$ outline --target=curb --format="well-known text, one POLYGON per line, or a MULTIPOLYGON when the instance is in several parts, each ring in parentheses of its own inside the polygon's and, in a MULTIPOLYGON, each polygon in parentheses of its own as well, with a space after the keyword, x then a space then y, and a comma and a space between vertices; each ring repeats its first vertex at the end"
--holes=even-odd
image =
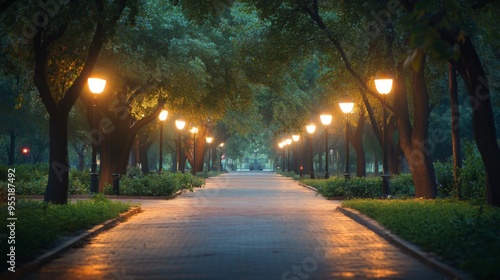
MULTIPOLYGON (((317 193, 316 194, 316 195, 320 195, 320 194, 317 188, 301 183, 298 184, 301 186, 307 188, 317 193)), ((340 200, 345 200, 345 197, 343 196, 339 196, 327 197, 321 196, 327 200, 337 200, 342 201, 340 200)))
POLYGON ((428 266, 439 272, 444 274, 447 278, 451 279, 464 280, 471 279, 471 277, 463 272, 456 269, 438 260, 429 253, 425 252, 416 246, 391 233, 389 230, 384 228, 379 223, 365 215, 353 209, 349 209, 339 206, 335 209, 363 226, 364 226, 400 249, 405 253, 413 257, 428 266))
POLYGON ((142 211, 141 207, 132 207, 129 211, 122 213, 116 218, 108 220, 89 229, 84 232, 65 241, 61 244, 51 249, 47 252, 39 256, 35 259, 16 268, 16 272, 14 273, 7 271, 2 272, 0 275, 0 279, 16 279, 37 269, 44 264, 49 262, 73 246, 84 241, 85 239, 93 237, 113 227, 126 220, 130 217, 142 211))

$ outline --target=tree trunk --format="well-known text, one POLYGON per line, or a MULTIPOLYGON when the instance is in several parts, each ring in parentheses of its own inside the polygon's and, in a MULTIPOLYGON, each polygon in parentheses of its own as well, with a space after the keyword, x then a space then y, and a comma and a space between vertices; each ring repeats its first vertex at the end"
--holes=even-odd
POLYGON ((116 130, 106 135, 106 136, 101 144, 99 178, 99 192, 102 192, 105 186, 113 183, 112 173, 126 174, 126 170, 130 152, 136 135, 128 134, 116 130))
POLYGON ((395 84, 395 94, 399 98, 395 98, 395 107, 398 114, 398 124, 400 135, 400 143, 410 168, 415 188, 415 197, 432 198, 436 198, 437 189, 437 185, 433 166, 432 162, 431 153, 426 146, 428 139, 429 96, 426 88, 424 70, 425 55, 422 54, 417 62, 418 66, 413 69, 412 73, 413 107, 413 129, 410 120, 407 96, 405 88, 404 75, 404 71, 402 65, 399 66, 399 76, 395 84))
POLYGON ((472 119, 476 143, 484 164, 486 173, 486 188, 487 200, 490 205, 500 207, 500 150, 497 143, 496 133, 491 103, 490 89, 479 58, 468 36, 467 39, 460 46, 461 55, 459 64, 454 64, 461 75, 467 87, 472 107, 472 119))
POLYGON ((15 163, 15 158, 16 144, 16 140, 17 134, 15 129, 16 128, 12 126, 10 127, 9 128, 9 140, 10 140, 8 148, 8 165, 14 165, 15 163))
POLYGON ((366 177, 366 157, 364 148, 363 143, 363 133, 365 125, 365 114, 363 110, 360 110, 360 113, 358 123, 356 129, 353 134, 351 131, 347 134, 351 135, 350 141, 356 153, 356 177, 366 177))
POLYGON ((461 132, 460 127, 460 117, 458 95, 457 77, 455 67, 451 64, 449 64, 448 76, 449 84, 450 105, 451 111, 451 132, 452 140, 453 162, 453 172, 455 195, 458 199, 461 199, 459 180, 459 172, 462 166, 462 161, 460 136, 461 132))
POLYGON ((148 144, 148 140, 149 136, 147 132, 143 132, 145 131, 143 130, 139 133, 137 138, 139 142, 138 148, 139 150, 139 162, 141 163, 141 167, 143 174, 147 175, 150 171, 148 153, 148 149, 149 145, 148 144))
POLYGON ((68 116, 61 113, 52 113, 49 118, 49 133, 50 145, 49 168, 49 178, 44 199, 45 202, 50 202, 58 204, 67 204, 67 199, 69 184, 69 162, 67 146, 68 142, 68 116))

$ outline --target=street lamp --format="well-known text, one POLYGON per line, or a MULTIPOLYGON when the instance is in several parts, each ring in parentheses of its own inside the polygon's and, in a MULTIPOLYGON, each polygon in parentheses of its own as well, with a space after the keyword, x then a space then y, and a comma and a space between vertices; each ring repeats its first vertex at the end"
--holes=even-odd
POLYGON ((283 173, 284 169, 284 146, 285 146, 284 142, 280 142, 278 145, 281 150, 282 148, 282 151, 280 151, 281 157, 281 169, 283 173))
POLYGON ((325 171, 324 175, 325 179, 328 179, 329 178, 328 157, 328 127, 330 124, 332 120, 332 115, 328 114, 321 114, 320 117, 321 122, 324 126, 325 124, 325 171))
POLYGON ((290 138, 288 138, 284 141, 286 141, 287 149, 287 172, 291 171, 290 170, 290 148, 291 148, 290 146, 292 142, 292 139, 290 138))
POLYGON ((340 102, 339 105, 342 111, 346 116, 345 137, 345 179, 348 180, 350 179, 349 160, 349 154, 348 133, 348 115, 352 112, 354 107, 354 103, 352 102, 340 102))
MULTIPOLYGON (((97 96, 103 92, 106 84, 106 80, 97 78, 88 78, 88 84, 90 92, 94 95, 91 116, 91 129, 94 129, 95 108, 97 105, 97 96)), ((92 138, 92 152, 90 180, 90 193, 98 193, 98 187, 99 175, 97 172, 97 165, 96 156, 97 158, 96 149, 97 144, 92 138)))
POLYGON ((310 178, 313 179, 314 179, 314 175, 313 156, 313 146, 312 135, 315 131, 316 127, 314 123, 311 123, 305 127, 307 131, 310 135, 310 155, 311 173, 310 178))
POLYGON ((293 167, 295 173, 298 174, 297 170, 298 162, 298 142, 300 138, 300 135, 296 134, 294 134, 293 136, 292 134, 292 139, 295 143, 294 148, 293 155, 294 165, 294 169, 293 167))
POLYGON ((190 131, 193 135, 193 164, 192 171, 193 175, 196 175, 196 135, 198 131, 198 128, 196 127, 192 127, 190 131))
POLYGON ((163 169, 162 152, 163 134, 163 122, 167 119, 168 113, 168 111, 166 110, 162 110, 159 115, 160 125, 160 137, 159 156, 159 168, 158 173, 161 174, 163 173, 162 167, 163 169))
POLYGON ((387 140, 388 134, 387 136, 386 121, 387 117, 386 106, 386 95, 390 93, 393 83, 393 79, 387 76, 382 77, 378 77, 374 80, 377 91, 382 95, 383 113, 383 163, 382 186, 382 191, 384 196, 389 195, 390 191, 389 187, 390 177, 388 172, 387 149, 387 140))
POLYGON ((180 167, 181 149, 181 132, 184 127, 185 127, 186 123, 185 121, 181 119, 177 119, 175 122, 175 124, 177 128, 179 131, 178 135, 177 152, 177 158, 176 171, 178 172, 180 171, 180 167))
POLYGON ((212 145, 209 145, 213 142, 214 138, 210 136, 207 136, 206 139, 206 141, 208 144, 209 157, 207 169, 209 172, 211 169, 211 150, 210 146, 212 145))

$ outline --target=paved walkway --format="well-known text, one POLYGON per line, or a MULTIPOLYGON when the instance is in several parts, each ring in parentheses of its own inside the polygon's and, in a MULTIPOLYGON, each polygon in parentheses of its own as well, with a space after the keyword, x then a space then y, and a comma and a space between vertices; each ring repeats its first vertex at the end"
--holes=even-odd
POLYGON ((370 278, 413 279, 444 279, 444 277, 404 254, 381 238, 335 210, 339 202, 326 200, 289 179, 265 172, 240 172, 209 179, 205 188, 186 193, 173 200, 142 200, 143 212, 92 239, 81 248, 73 248, 59 258, 26 277, 26 279, 239 279, 363 279, 370 278))

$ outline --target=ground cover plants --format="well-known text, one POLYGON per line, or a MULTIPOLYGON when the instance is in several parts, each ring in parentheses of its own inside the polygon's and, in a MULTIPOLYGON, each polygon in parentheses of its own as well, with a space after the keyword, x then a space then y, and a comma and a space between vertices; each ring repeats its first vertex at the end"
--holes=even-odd
MULTIPOLYGON (((15 215, 17 219, 15 222, 15 244, 16 268, 20 264, 28 261, 40 253, 45 249, 51 248, 58 238, 81 230, 90 228, 107 220, 118 217, 120 213, 125 212, 131 207, 131 203, 115 202, 111 201, 101 194, 95 196, 94 199, 74 201, 64 205, 48 204, 42 201, 28 200, 20 200, 16 201, 15 215)), ((1 240, 0 247, 0 252, 9 252, 9 248, 14 245, 1 240)), ((7 220, 8 211, 0 211, 0 217, 3 221, 7 220)), ((0 231, 3 236, 9 236, 8 228, 5 225, 0 231)), ((9 264, 4 260, 1 266, 2 270, 6 270, 9 264)), ((7 209, 6 203, 1 203, 0 208, 7 209)), ((2 260, 6 258, 6 254, 3 254, 2 260)))
POLYGON ((425 251, 432 252, 451 265, 469 273, 476 279, 500 279, 500 271, 498 267, 500 260, 500 234, 500 209, 485 205, 474 205, 468 202, 451 199, 437 199, 433 200, 413 199, 355 199, 343 201, 342 206, 355 209, 369 216, 400 237, 420 247, 425 251))

